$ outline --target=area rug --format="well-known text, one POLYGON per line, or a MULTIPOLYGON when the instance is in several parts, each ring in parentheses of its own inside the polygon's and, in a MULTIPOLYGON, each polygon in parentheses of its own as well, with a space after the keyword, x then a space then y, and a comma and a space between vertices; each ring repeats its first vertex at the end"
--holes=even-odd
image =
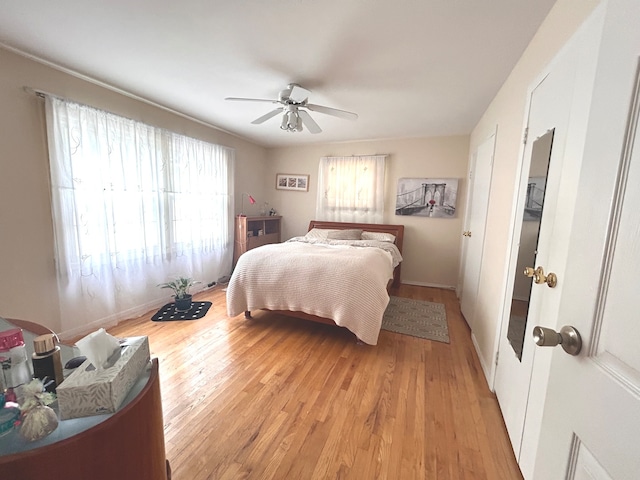
POLYGON ((384 314, 382 324, 382 329, 393 332, 446 343, 449 343, 449 338, 445 307, 443 304, 391 296, 390 301, 384 314))
POLYGON ((162 321, 185 320, 195 320, 204 317, 212 304, 211 302, 192 302, 191 308, 185 312, 178 312, 175 308, 175 303, 169 303, 162 307, 151 319, 153 321, 162 321))

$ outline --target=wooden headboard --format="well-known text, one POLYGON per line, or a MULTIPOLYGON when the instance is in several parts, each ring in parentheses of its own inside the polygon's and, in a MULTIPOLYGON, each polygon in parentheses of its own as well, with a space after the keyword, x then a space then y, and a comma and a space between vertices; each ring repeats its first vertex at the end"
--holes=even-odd
MULTIPOLYGON (((389 233, 395 235, 395 243, 400 253, 402 253, 404 229, 404 225, 379 224, 357 223, 335 222, 311 220, 308 229, 309 231, 314 228, 327 229, 360 229, 364 231, 389 233)), ((400 282, 401 264, 399 264, 394 271, 393 287, 400 287, 400 282)))

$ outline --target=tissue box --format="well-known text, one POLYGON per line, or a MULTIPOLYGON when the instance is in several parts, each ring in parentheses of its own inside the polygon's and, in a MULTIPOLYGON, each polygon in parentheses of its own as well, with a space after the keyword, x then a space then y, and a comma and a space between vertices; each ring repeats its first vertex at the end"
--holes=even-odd
POLYGON ((120 406, 131 389, 150 361, 150 354, 148 337, 127 337, 121 345, 120 355, 112 366, 101 370, 96 370, 88 360, 81 365, 58 386, 56 391, 57 395, 60 418, 67 419, 115 412, 120 406))

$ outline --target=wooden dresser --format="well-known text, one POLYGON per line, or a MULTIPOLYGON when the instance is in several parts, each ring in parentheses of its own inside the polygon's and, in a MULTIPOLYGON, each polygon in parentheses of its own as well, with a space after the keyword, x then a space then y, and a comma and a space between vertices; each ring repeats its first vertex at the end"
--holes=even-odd
POLYGON ((281 242, 281 216, 236 216, 235 223, 234 267, 241 255, 247 251, 262 245, 281 242))

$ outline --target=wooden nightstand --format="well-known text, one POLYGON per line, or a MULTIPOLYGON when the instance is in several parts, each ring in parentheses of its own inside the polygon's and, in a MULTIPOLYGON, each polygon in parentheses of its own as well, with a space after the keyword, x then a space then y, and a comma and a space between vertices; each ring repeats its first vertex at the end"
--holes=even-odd
MULTIPOLYGON (((144 479, 171 480, 171 469, 165 453, 164 429, 158 359, 153 357, 149 366, 136 382, 116 413, 63 420, 59 420, 57 428, 49 435, 33 442, 28 442, 14 429, 0 439, 0 470, 3 478, 19 479, 62 478, 66 480, 85 480, 89 478, 97 480, 137 480, 144 479)), ((0 318, 0 330, 17 327, 22 328, 28 352, 33 353, 32 346, 35 336, 52 331, 48 328, 31 322, 0 318)), ((78 353, 67 345, 61 344, 63 364, 78 353)))
POLYGON ((281 216, 236 216, 235 223, 234 267, 241 255, 247 251, 262 245, 281 242, 281 216))

